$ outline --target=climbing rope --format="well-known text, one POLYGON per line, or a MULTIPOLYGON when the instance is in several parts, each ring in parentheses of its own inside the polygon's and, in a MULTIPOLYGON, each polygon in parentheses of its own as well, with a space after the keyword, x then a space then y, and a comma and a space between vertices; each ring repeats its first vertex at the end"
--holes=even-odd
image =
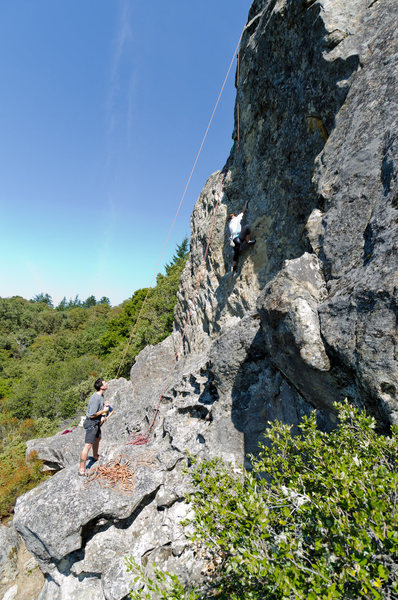
MULTIPOLYGON (((221 177, 219 193, 216 194, 217 200, 214 211, 213 218, 204 254, 196 281, 194 294, 192 299, 191 304, 174 358, 173 364, 168 374, 156 406, 152 420, 145 432, 136 435, 134 439, 127 444, 138 445, 143 445, 149 443, 149 434, 155 422, 163 396, 170 383, 171 377, 176 365, 177 361, 195 305, 206 262, 210 244, 212 238, 215 220, 220 201, 222 194, 222 189, 225 176, 225 171, 221 177)), ((240 59, 239 48, 243 34, 246 28, 246 25, 240 35, 239 40, 230 63, 219 94, 196 157, 170 229, 159 260, 136 321, 130 336, 117 372, 116 378, 118 377, 141 316, 155 277, 174 226, 200 155, 202 151, 209 130, 231 70, 236 55, 237 57, 237 83, 239 87, 240 67, 240 59)), ((238 148, 240 143, 240 129, 239 118, 240 109, 238 98, 237 105, 237 124, 238 148)))
POLYGON ((223 173, 220 183, 217 198, 210 230, 208 237, 206 246, 197 278, 196 280, 195 291, 191 301, 191 304, 178 345, 177 351, 175 352, 173 364, 168 374, 155 409, 153 418, 147 430, 142 434, 137 434, 135 438, 126 444, 139 445, 143 445, 149 443, 149 434, 155 422, 163 396, 170 383, 172 374, 176 366, 178 357, 186 334, 187 328, 190 322, 192 313, 195 307, 197 297, 200 285, 203 275, 207 257, 213 233, 216 216, 222 194, 222 189, 225 173, 223 173))
MULTIPOLYGON (((141 317, 145 305, 154 281, 157 274, 167 245, 174 227, 190 183, 205 142, 212 122, 223 92, 240 45, 241 40, 246 27, 245 27, 240 35, 239 40, 230 63, 220 91, 205 132, 197 154, 178 207, 164 245, 157 265, 154 272, 143 302, 129 338, 116 374, 116 379, 117 379, 124 363, 125 358, 141 317)), ((239 53, 238 55, 238 66, 239 64, 239 53)), ((239 124, 238 126, 238 133, 239 131, 239 124)))
POLYGON ((138 468, 142 466, 152 467, 156 466, 155 453, 153 452, 146 452, 132 459, 126 455, 120 454, 114 459, 102 464, 99 464, 91 468, 84 483, 84 487, 87 487, 96 481, 103 487, 117 492, 121 494, 129 495, 134 492, 135 476, 138 468))

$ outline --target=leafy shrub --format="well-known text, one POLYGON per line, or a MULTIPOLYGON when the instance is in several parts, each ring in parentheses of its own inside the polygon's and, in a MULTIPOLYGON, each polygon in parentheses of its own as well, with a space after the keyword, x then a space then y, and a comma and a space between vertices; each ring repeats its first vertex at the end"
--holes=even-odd
MULTIPOLYGON (((252 458, 253 471, 236 473, 220 461, 194 462, 191 474, 196 491, 190 498, 195 512, 193 539, 205 544, 219 567, 209 580, 206 591, 198 591, 194 598, 217 598, 221 600, 263 599, 276 600, 291 598, 300 600, 361 599, 398 599, 398 517, 397 428, 393 427, 392 437, 378 436, 375 431, 375 420, 347 404, 337 407, 340 423, 330 435, 317 430, 315 415, 304 419, 300 426, 300 436, 291 436, 291 427, 278 423, 271 425, 267 433, 267 444, 262 445, 258 458, 252 458)), ((132 592, 131 598, 153 598, 141 592, 132 592)), ((186 598, 176 586, 172 598, 186 598)), ((155 585, 163 588, 159 579, 155 585)))
POLYGON ((17 497, 40 483, 46 476, 42 471, 42 461, 38 459, 36 453, 32 453, 26 461, 25 455, 26 451, 26 440, 35 436, 40 436, 44 433, 50 434, 55 432, 51 429, 51 423, 44 419, 36 421, 29 419, 19 421, 3 411, 0 415, 0 519, 9 517, 17 497))
POLYGON ((131 556, 126 562, 128 572, 135 573, 135 582, 138 583, 139 591, 130 591, 130 598, 133 600, 151 600, 155 598, 158 600, 196 600, 198 597, 194 589, 186 590, 179 580, 177 576, 168 572, 161 571, 161 569, 154 567, 154 574, 152 579, 145 573, 144 569, 137 564, 131 556), (146 589, 142 589, 144 584, 146 589))

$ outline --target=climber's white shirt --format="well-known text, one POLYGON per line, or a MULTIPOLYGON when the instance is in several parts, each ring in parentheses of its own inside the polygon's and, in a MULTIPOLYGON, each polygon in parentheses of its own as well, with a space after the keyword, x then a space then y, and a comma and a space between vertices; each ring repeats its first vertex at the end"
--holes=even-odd
POLYGON ((229 228, 231 236, 231 240, 232 242, 234 238, 238 236, 241 231, 241 221, 243 217, 243 213, 241 213, 235 217, 232 218, 229 223, 229 228))

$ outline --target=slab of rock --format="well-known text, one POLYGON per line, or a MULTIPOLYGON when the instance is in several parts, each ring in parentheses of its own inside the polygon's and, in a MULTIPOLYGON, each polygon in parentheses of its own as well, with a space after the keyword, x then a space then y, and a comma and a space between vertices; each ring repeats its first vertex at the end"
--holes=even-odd
MULTIPOLYGON (((23 536, 28 549, 44 562, 53 560, 57 561, 74 551, 81 548, 83 527, 102 517, 114 520, 126 519, 155 493, 162 483, 161 467, 162 463, 161 453, 157 456, 158 468, 140 467, 135 476, 134 494, 129 495, 115 492, 106 488, 95 482, 89 486, 85 486, 85 478, 79 477, 77 468, 67 468, 18 499, 13 522, 16 529, 23 536)), ((124 453, 132 462, 143 453, 139 447, 127 446, 124 453)))
POLYGON ((355 394, 383 423, 398 422, 397 384, 398 376, 396 347, 398 342, 397 327, 398 180, 398 144, 397 140, 398 112, 397 86, 398 38, 396 25, 390 14, 397 7, 393 1, 366 3, 356 35, 361 67, 352 82, 344 106, 336 118, 336 125, 316 163, 314 178, 318 190, 324 200, 323 228, 318 253, 323 263, 328 285, 329 296, 319 309, 322 336, 335 365, 350 374, 355 394))
POLYGON ((320 303, 327 295, 326 287, 319 259, 314 255, 305 253, 301 258, 285 262, 284 267, 272 281, 265 287, 258 300, 258 307, 266 349, 272 361, 292 385, 309 402, 315 406, 333 412, 333 403, 338 399, 336 382, 329 373, 330 363, 321 336, 318 309, 320 303))
POLYGON ((18 571, 17 564, 18 551, 20 543, 20 539, 15 529, 11 526, 0 525, 0 584, 4 585, 14 581, 18 571))

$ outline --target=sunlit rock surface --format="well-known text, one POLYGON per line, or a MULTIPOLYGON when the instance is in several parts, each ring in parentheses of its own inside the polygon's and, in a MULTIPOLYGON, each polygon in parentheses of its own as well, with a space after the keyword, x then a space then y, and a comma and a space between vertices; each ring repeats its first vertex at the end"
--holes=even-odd
POLYGON ((104 428, 101 449, 105 461, 125 453, 133 461, 145 451, 154 461, 138 468, 134 493, 125 496, 94 483, 87 489, 78 474, 78 458, 84 435, 82 430, 29 444, 57 472, 50 480, 18 499, 13 522, 38 560, 47 580, 39 600, 125 600, 133 581, 125 569, 124 557, 131 554, 149 569, 152 561, 180 574, 185 580, 199 581, 202 563, 186 539, 180 522, 190 510, 182 501, 189 484, 184 469, 187 453, 205 458, 220 456, 234 465, 244 464, 246 453, 255 453, 269 421, 277 419, 295 426, 303 416, 318 408, 318 425, 328 431, 335 422, 333 402, 347 397, 376 416, 381 431, 397 421, 397 255, 398 203, 397 166, 397 37, 395 0, 317 0, 254 0, 239 52, 239 72, 233 148, 224 169, 210 176, 194 208, 191 221, 191 254, 181 279, 173 335, 156 347, 148 347, 140 354, 131 372, 131 381, 112 381, 107 393, 115 412, 104 428), (237 274, 232 273, 232 250, 229 244, 226 221, 229 212, 239 212, 249 200, 245 221, 250 223, 257 244, 241 253, 237 274), (156 415, 147 447, 127 444, 137 432, 145 433, 156 415), (201 265, 218 199, 219 203, 205 266, 201 265))

